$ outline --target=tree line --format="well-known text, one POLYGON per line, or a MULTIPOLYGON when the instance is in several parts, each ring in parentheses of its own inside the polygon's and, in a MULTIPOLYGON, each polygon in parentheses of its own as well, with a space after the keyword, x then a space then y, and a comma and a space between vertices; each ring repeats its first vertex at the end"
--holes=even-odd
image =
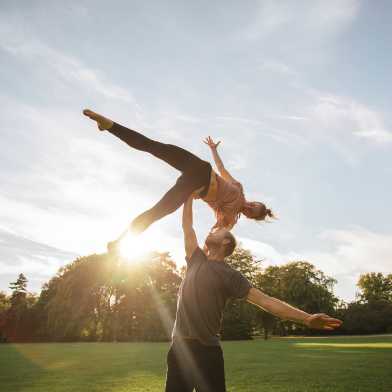
MULTIPOLYGON (((22 272, 15 282, 10 283, 11 295, 0 291, 0 342, 57 341, 164 341, 169 339, 175 316, 178 290, 186 267, 178 270, 169 253, 152 253, 132 264, 123 259, 107 254, 95 254, 77 259, 60 269, 56 275, 44 284, 39 295, 27 292, 27 279, 22 272)), ((295 261, 279 266, 272 266, 262 269, 262 261, 258 260, 247 250, 239 248, 226 261, 246 276, 254 286, 268 294, 285 301, 310 313, 326 313, 342 319, 345 324, 333 334, 363 334, 392 332, 392 274, 370 273, 361 275, 357 283, 359 293, 355 301, 347 303, 334 296, 333 291, 336 280, 326 275, 309 262, 295 261)), ((266 339, 271 335, 308 335, 317 333, 290 321, 283 321, 243 301, 232 301, 227 305, 224 315, 221 334, 222 339, 248 339, 261 335, 266 339)))

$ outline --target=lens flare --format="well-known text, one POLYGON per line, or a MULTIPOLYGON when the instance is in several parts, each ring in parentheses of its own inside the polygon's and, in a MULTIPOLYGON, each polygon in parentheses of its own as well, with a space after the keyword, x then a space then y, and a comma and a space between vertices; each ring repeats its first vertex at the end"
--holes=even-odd
POLYGON ((165 252, 176 253, 179 243, 173 243, 173 238, 169 237, 164 234, 157 228, 149 228, 147 231, 139 235, 133 235, 132 233, 128 233, 123 239, 120 244, 120 254, 127 262, 134 262, 155 251, 160 252, 165 252))

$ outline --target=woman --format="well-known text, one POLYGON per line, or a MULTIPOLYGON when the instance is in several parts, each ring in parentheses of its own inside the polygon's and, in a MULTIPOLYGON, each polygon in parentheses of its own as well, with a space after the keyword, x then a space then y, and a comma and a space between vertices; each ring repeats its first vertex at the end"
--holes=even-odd
POLYGON ((191 153, 179 147, 155 141, 133 130, 124 127, 86 108, 82 113, 96 122, 100 131, 106 130, 116 136, 135 149, 147 152, 164 161, 182 173, 175 184, 162 198, 157 204, 134 219, 130 225, 133 232, 140 233, 147 229, 152 223, 177 210, 188 198, 192 194, 208 203, 215 212, 217 220, 213 228, 222 228, 231 229, 236 223, 241 214, 251 219, 258 220, 264 220, 267 216, 273 217, 272 211, 260 202, 250 202, 246 201, 241 184, 233 178, 224 166, 216 150, 220 142, 216 143, 209 137, 204 141, 210 148, 220 174, 215 173, 209 163, 200 159, 191 153))

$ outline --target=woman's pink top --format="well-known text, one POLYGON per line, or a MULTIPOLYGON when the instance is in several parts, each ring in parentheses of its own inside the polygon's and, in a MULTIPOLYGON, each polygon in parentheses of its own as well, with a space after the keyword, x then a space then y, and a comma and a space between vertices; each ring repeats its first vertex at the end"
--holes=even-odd
POLYGON ((231 229, 239 219, 241 211, 246 201, 245 198, 242 185, 237 181, 227 181, 217 174, 213 172, 216 176, 217 188, 214 200, 209 199, 205 200, 215 212, 217 221, 214 227, 225 228, 231 229))

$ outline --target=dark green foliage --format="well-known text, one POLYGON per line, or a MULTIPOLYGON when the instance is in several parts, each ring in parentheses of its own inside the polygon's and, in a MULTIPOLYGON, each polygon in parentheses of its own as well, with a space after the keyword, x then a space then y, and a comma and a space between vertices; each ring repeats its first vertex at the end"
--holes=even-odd
MULTIPOLYGON (((333 314, 338 300, 333 294, 332 290, 336 281, 332 278, 328 277, 321 271, 316 269, 314 265, 304 261, 298 261, 279 266, 270 266, 264 272, 257 275, 256 280, 256 287, 271 296, 282 300, 309 313, 322 313, 333 314)), ((264 335, 267 339, 268 330, 280 335, 302 334, 310 332, 305 327, 288 321, 282 322, 263 312, 260 316, 260 320, 264 328, 264 335)))
MULTIPOLYGON (((132 264, 105 254, 82 257, 60 269, 58 273, 43 286, 39 297, 27 292, 27 279, 22 273, 10 286, 12 291, 10 295, 0 292, 0 341, 164 341, 170 339, 176 308, 178 288, 181 282, 181 275, 168 253, 154 253, 132 264)), ((299 261, 280 266, 270 266, 263 271, 260 267, 260 261, 256 260, 249 251, 240 248, 226 261, 234 268, 241 272, 256 287, 268 294, 311 313, 325 312, 341 319, 345 322, 336 334, 360 334, 392 332, 391 276, 373 273, 362 275, 357 283, 360 290, 358 302, 346 304, 335 297, 332 291, 335 280, 325 275, 310 263, 299 261)), ((243 300, 236 300, 228 303, 224 313, 221 335, 223 340, 251 339, 255 335, 262 335, 268 339, 268 334, 283 335, 321 333, 290 322, 283 322, 243 300)))
POLYGON ((361 289, 360 300, 364 302, 368 302, 380 300, 392 301, 392 274, 384 276, 383 274, 374 272, 361 275, 357 285, 361 289))
POLYGON ((37 340, 54 341, 98 341, 167 340, 170 336, 176 308, 176 296, 181 279, 177 273, 175 264, 167 253, 155 253, 137 263, 130 264, 106 254, 83 257, 78 259, 61 269, 56 276, 43 286, 40 296, 36 298, 26 293, 26 279, 20 276, 12 286, 14 290, 10 298, 5 297, 0 297, 0 316, 4 314, 0 321, 0 330, 4 336, 13 341, 37 340), (5 298, 11 303, 3 312, 5 298))
POLYGON ((340 333, 357 334, 367 334, 388 333, 392 333, 392 302, 384 300, 374 300, 369 302, 363 303, 355 302, 348 305, 346 309, 343 311, 341 316, 344 322, 340 333))
MULTIPOLYGON (((257 311, 254 306, 243 300, 236 300, 228 302, 224 314, 221 335, 223 340, 240 340, 251 339, 255 325, 255 318, 257 311)), ((233 254, 225 260, 227 263, 240 272, 254 285, 258 273, 260 272, 259 263, 252 255, 249 251, 238 247, 233 254)))
POLYGON ((12 291, 10 298, 3 297, 0 312, 0 332, 1 340, 14 341, 27 341, 31 340, 31 331, 35 329, 34 319, 35 321, 34 307, 37 299, 34 295, 27 292, 27 278, 22 274, 20 274, 15 282, 10 283, 10 288, 12 291))
POLYGON ((0 343, 2 343, 6 342, 6 335, 5 331, 6 325, 6 317, 8 310, 11 306, 10 299, 5 293, 0 291, 0 343))

